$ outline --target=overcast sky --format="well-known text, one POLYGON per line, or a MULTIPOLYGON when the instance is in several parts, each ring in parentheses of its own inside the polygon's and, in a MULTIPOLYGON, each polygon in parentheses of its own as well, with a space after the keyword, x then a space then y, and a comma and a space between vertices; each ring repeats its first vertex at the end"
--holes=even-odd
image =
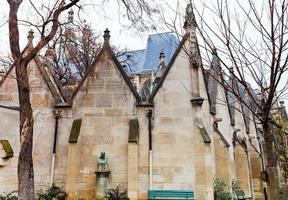
MULTIPOLYGON (((100 7, 99 5, 95 4, 95 0, 81 1, 86 4, 81 12, 78 13, 77 8, 74 8, 75 14, 77 19, 78 14, 80 15, 82 20, 86 20, 88 24, 90 24, 96 33, 102 34, 102 33, 107 27, 111 32, 111 40, 113 45, 119 46, 123 48, 127 47, 129 49, 138 49, 145 48, 146 40, 149 34, 156 33, 151 31, 139 33, 133 28, 128 29, 124 27, 129 25, 129 21, 125 20, 122 16, 124 9, 119 15, 119 7, 116 3, 115 4, 116 0, 109 0, 105 5, 100 7)), ((5 52, 9 51, 8 34, 8 26, 7 22, 9 9, 8 4, 6 0, 0 0, 0 38, 1 48, 0 52, 5 52)), ((19 19, 23 20, 27 20, 35 22, 39 19, 29 2, 24 0, 23 6, 21 5, 19 13, 19 19)), ((172 12, 171 9, 176 7, 177 3, 177 0, 160 0, 160 5, 165 9, 164 13, 167 15, 172 12)), ((26 43, 25 39, 28 31, 32 27, 22 26, 20 28, 20 36, 21 43, 22 49, 26 43)), ((38 0, 31 0, 36 4, 40 1, 38 0)), ((169 31, 164 29, 159 29, 160 32, 169 31)), ((67 17, 67 13, 62 15, 62 17, 67 17)), ((50 1, 41 0, 46 3, 50 1)), ((184 5, 186 1, 181 1, 184 5)), ((42 10, 41 5, 38 9, 42 10)))
MULTIPOLYGON (((146 32, 138 33, 134 28, 128 29, 124 27, 129 25, 129 21, 125 20, 125 16, 123 19, 124 10, 122 8, 119 15, 119 7, 116 0, 105 0, 109 2, 103 6, 99 6, 96 2, 101 2, 104 0, 84 0, 79 2, 85 3, 84 9, 80 12, 74 7, 75 15, 76 19, 79 13, 81 20, 86 20, 89 25, 93 28, 95 32, 101 35, 106 28, 109 28, 111 32, 111 43, 121 49, 126 48, 130 50, 142 49, 145 48, 148 35, 156 32, 146 32)), ((0 0, 0 45, 1 43, 0 53, 6 54, 10 52, 9 48, 8 31, 8 26, 7 21, 9 8, 6 0, 0 0)), ((174 20, 175 10, 177 7, 177 0, 157 0, 158 5, 163 13, 167 21, 171 22, 174 20)), ((19 11, 19 19, 21 19, 36 22, 39 18, 33 9, 28 0, 25 0, 19 11)), ((21 26, 20 29, 20 36, 21 46, 23 49, 27 42, 26 36, 28 31, 31 27, 21 26)), ((178 30, 181 30, 184 14, 184 9, 189 0, 178 0, 181 4, 180 9, 182 13, 179 20, 179 17, 177 23, 179 25, 178 30)), ((44 2, 45 5, 56 1, 54 0, 32 0, 32 2, 36 4, 41 12, 45 12, 45 8, 38 2, 44 2)), ((162 32, 169 31, 166 26, 165 27, 160 19, 156 19, 155 24, 158 29, 158 32, 162 32)), ((201 13, 201 1, 210 6, 216 1, 210 0, 198 0, 194 2, 201 13)), ((214 19, 206 12, 205 20, 216 27, 217 23, 211 23, 214 19)), ((62 18, 67 18, 68 14, 63 12, 62 18)), ((235 4, 236 0, 230 0, 229 3, 233 5, 235 4)), ((284 77, 282 86, 287 81, 287 77, 284 77)), ((197 17, 198 24, 202 22, 197 17)), ((37 41, 37 38, 35 38, 34 45, 37 41)), ((245 6, 245 2, 243 0, 243 6, 245 6)), ((256 3, 262 3, 257 0, 256 3)), ((254 38, 255 42, 258 38, 254 38)), ((261 37, 258 41, 261 42, 261 37)), ((254 33, 249 32, 250 35, 254 33)), ((202 55, 203 58, 206 55, 202 55)))

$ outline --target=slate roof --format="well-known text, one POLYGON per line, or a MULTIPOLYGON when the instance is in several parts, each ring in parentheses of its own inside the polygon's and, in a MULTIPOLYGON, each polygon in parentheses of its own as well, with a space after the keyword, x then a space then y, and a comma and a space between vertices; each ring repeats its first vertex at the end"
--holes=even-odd
POLYGON ((149 35, 147 40, 146 49, 131 51, 128 52, 124 55, 118 57, 119 62, 122 63, 123 68, 124 68, 128 75, 139 74, 147 73, 152 71, 153 69, 157 69, 159 65, 159 55, 162 50, 165 55, 165 63, 169 63, 171 59, 179 44, 177 37, 171 32, 167 32, 165 33, 161 33, 157 34, 149 35), (127 62, 123 63, 123 61, 127 60, 127 56, 129 58, 127 62))

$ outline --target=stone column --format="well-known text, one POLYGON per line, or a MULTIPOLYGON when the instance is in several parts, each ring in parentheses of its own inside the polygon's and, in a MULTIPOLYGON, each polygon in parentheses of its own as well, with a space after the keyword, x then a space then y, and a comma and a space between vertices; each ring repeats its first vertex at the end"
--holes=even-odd
POLYGON ((128 196, 130 200, 137 200, 138 198, 138 144, 129 142, 128 147, 128 196))
POLYGON ((214 132, 214 140, 213 138, 214 143, 215 155, 216 175, 215 178, 218 178, 223 179, 228 186, 231 186, 231 176, 230 167, 229 150, 222 141, 220 137, 217 133, 214 132))
POLYGON ((250 197, 251 195, 250 186, 249 175, 248 162, 246 153, 244 149, 241 145, 237 144, 236 143, 235 150, 235 163, 237 180, 239 184, 244 191, 245 192, 245 196, 250 197))
POLYGON ((76 184, 80 182, 79 178, 80 176, 80 153, 81 143, 79 140, 78 143, 69 143, 68 146, 68 155, 67 164, 66 183, 66 192, 72 197, 74 197, 76 195, 77 189, 78 188, 76 184))
POLYGON ((252 175, 253 187, 254 191, 255 199, 256 200, 264 199, 264 183, 261 179, 260 176, 260 172, 261 174, 262 168, 261 159, 259 155, 254 149, 250 149, 250 150, 251 168, 252 175))
MULTIPOLYGON (((214 164, 213 147, 213 143, 205 143, 202 136, 201 131, 199 127, 199 117, 201 110, 200 112, 199 106, 195 108, 196 117, 196 123, 194 124, 195 128, 194 127, 195 133, 194 131, 195 157, 195 187, 196 199, 207 200, 213 199, 213 186, 214 170, 215 162, 214 164)), ((202 121, 201 119, 201 124, 203 124, 202 121)))

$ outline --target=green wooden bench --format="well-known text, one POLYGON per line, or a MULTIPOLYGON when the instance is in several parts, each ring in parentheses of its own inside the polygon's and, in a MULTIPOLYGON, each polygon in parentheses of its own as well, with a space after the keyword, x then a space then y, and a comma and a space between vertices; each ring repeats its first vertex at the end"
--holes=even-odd
POLYGON ((254 198, 250 197, 238 197, 238 200, 252 200, 254 198))
POLYGON ((190 190, 149 190, 148 193, 148 200, 166 199, 167 200, 173 199, 176 200, 195 200, 194 196, 194 192, 190 190))

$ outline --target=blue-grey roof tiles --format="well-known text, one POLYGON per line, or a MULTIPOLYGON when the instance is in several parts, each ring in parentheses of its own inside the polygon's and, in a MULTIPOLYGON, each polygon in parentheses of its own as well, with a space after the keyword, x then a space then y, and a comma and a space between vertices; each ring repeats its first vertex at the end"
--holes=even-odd
POLYGON ((124 68, 128 75, 148 73, 155 69, 157 69, 159 65, 159 56, 162 50, 165 55, 165 63, 168 64, 172 57, 175 51, 179 44, 177 37, 171 32, 166 32, 168 33, 164 33, 149 35, 147 40, 146 49, 134 51, 130 51, 123 55, 117 58, 124 68), (127 62, 122 62, 125 61, 127 62))

